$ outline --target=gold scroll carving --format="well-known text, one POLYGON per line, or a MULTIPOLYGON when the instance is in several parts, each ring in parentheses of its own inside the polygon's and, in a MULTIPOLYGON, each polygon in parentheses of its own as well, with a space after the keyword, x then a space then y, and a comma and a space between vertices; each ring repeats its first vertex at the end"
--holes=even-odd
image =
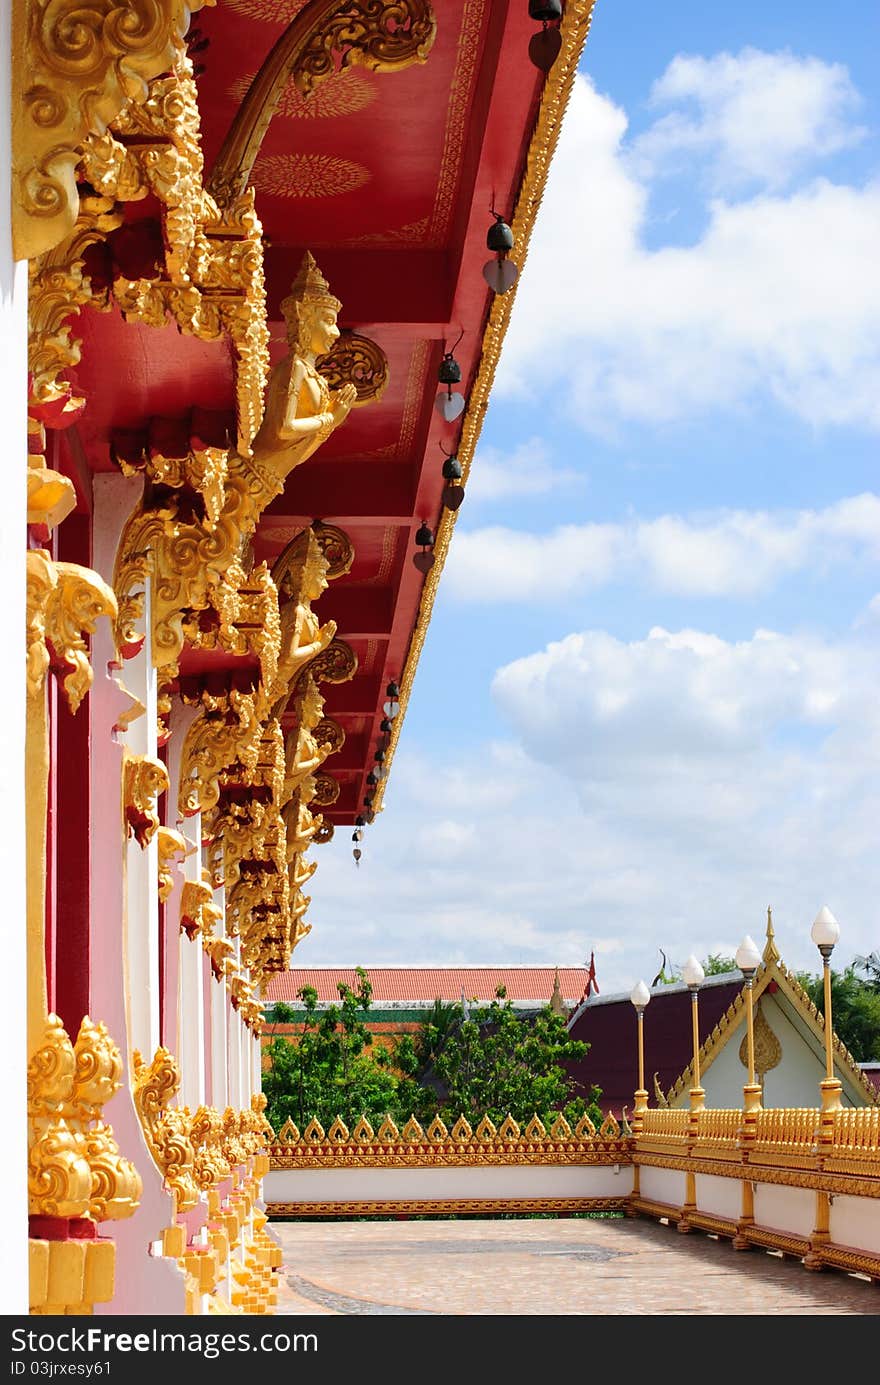
POLYGON ((126 750, 123 763, 123 786, 124 812, 127 829, 142 848, 147 846, 159 829, 160 825, 157 809, 157 798, 169 789, 169 779, 167 769, 163 763, 145 755, 135 755, 126 750))
POLYGON ((142 1191, 141 1179, 132 1164, 120 1155, 111 1128, 102 1122, 103 1107, 121 1086, 122 1059, 105 1026, 84 1018, 74 1046, 57 1015, 49 1015, 28 1066, 29 1158, 29 1215, 89 1219, 96 1221, 127 1218, 137 1209, 142 1191))
POLYGON ((436 21, 428 0, 396 0, 378 5, 371 0, 316 0, 295 17, 267 57, 239 107, 210 176, 209 189, 221 203, 245 189, 266 132, 290 79, 301 96, 306 98, 320 85, 341 71, 358 65, 377 72, 392 72, 426 61, 436 35, 436 21))
POLYGON ((181 1075, 175 1059, 167 1049, 160 1047, 148 1065, 137 1051, 132 1054, 134 1103, 149 1150, 168 1187, 174 1195, 177 1213, 187 1211, 196 1206, 199 1191, 195 1178, 195 1152, 189 1134, 189 1116, 186 1110, 169 1105, 180 1089, 181 1075))
POLYGON ((102 134, 127 102, 146 99, 149 80, 169 67, 175 57, 175 42, 185 33, 191 11, 199 9, 204 0, 129 0, 122 6, 111 0, 92 0, 88 8, 74 0, 18 0, 15 11, 16 44, 13 65, 13 252, 15 259, 30 259, 54 247, 71 232, 79 211, 75 172, 84 140, 91 133, 102 134))

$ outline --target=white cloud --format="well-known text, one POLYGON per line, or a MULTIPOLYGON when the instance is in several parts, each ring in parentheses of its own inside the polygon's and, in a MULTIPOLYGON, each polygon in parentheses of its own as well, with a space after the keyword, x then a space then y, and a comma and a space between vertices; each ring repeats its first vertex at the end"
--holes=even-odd
POLYGON ((481 445, 475 455, 467 486, 469 508, 476 503, 543 494, 583 482, 575 471, 554 467, 547 444, 539 437, 533 437, 509 452, 489 445, 481 445))
POLYGON ((880 427, 880 271, 875 247, 880 241, 880 185, 846 186, 819 179, 784 196, 765 194, 733 204, 718 199, 707 208, 707 226, 695 244, 648 250, 644 243, 649 187, 633 170, 624 143, 626 114, 578 75, 521 281, 496 384, 499 395, 529 396, 566 411, 590 432, 608 433, 622 420, 667 422, 772 399, 807 423, 880 427))
POLYGON ((457 532, 444 578, 449 594, 469 602, 542 601, 628 577, 671 593, 698 596, 749 596, 766 589, 781 578, 804 568, 822 571, 856 559, 880 560, 880 497, 867 493, 835 502, 824 509, 793 512, 727 511, 689 517, 667 515, 648 521, 563 526, 545 534, 532 534, 497 526, 457 532))
POLYGON ((655 973, 660 945, 673 962, 735 948, 746 931, 759 938, 766 905, 773 904, 779 942, 788 965, 818 970, 808 926, 820 905, 827 902, 842 922, 841 963, 876 946, 880 874, 875 825, 880 819, 880 649, 851 635, 834 643, 764 631, 735 644, 707 632, 653 630, 642 640, 619 642, 601 630, 576 634, 498 672, 495 693, 516 740, 477 747, 466 755, 399 751, 387 789, 385 810, 367 834, 360 869, 355 871, 346 834, 315 854, 321 864, 311 884, 313 933, 295 952, 295 964, 580 964, 594 948, 603 994, 655 973))
POLYGON ((676 109, 659 119, 633 143, 633 164, 642 176, 650 177, 670 171, 693 170, 694 156, 706 155, 711 179, 716 191, 756 180, 774 188, 787 184, 804 165, 847 148, 864 137, 865 130, 850 123, 861 102, 844 66, 810 57, 800 58, 788 52, 770 53, 748 48, 735 55, 724 53, 708 58, 679 54, 652 88, 652 107, 689 107, 695 114, 676 109))

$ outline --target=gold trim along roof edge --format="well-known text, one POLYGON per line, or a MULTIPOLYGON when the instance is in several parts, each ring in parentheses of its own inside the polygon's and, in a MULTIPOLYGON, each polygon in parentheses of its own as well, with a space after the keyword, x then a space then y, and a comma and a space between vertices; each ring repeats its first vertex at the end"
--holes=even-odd
MULTIPOLYGON (((768 933, 761 967, 754 981, 753 999, 756 1003, 771 981, 776 981, 780 989, 814 1035, 824 1055, 824 1017, 783 962, 776 946, 771 922, 768 918, 768 933)), ((700 1072, 707 1070, 736 1030, 745 1013, 745 992, 742 988, 700 1048, 700 1072)), ((853 1087, 863 1095, 866 1105, 879 1104, 876 1092, 843 1042, 832 1033, 835 1062, 848 1077, 853 1087)), ((665 1095, 670 1106, 691 1086, 692 1063, 686 1067, 665 1095)))
MULTIPOLYGON (((522 270, 570 96, 590 27, 595 0, 568 0, 561 25, 562 47, 546 79, 535 127, 530 140, 525 170, 511 224, 517 249, 510 256, 522 270)), ((495 296, 483 336, 481 354, 475 382, 469 396, 457 454, 466 483, 486 411, 490 393, 516 295, 516 285, 508 294, 495 296)), ((438 524, 434 548, 435 562, 425 581, 417 619, 400 679, 400 712, 394 721, 386 761, 386 778, 379 784, 374 805, 377 813, 382 810, 385 786, 401 732, 411 691, 458 512, 443 510, 438 524)))

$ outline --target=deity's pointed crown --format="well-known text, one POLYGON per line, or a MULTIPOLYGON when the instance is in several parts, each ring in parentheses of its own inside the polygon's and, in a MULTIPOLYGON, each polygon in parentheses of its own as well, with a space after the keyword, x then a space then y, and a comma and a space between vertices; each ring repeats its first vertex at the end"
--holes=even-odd
POLYGON ((291 286, 291 293, 281 302, 281 310, 287 323, 289 339, 298 337, 305 313, 328 306, 338 313, 343 305, 329 290, 329 286, 310 252, 306 251, 296 278, 291 286))

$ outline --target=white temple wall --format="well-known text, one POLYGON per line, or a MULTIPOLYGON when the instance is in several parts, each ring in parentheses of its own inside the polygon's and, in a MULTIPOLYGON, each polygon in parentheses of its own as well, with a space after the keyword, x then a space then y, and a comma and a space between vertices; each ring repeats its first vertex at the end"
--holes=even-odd
POLYGON ((623 1198, 632 1191, 632 1166, 555 1165, 523 1165, 501 1167, 399 1168, 271 1170, 264 1178, 263 1198, 267 1205, 277 1202, 295 1202, 466 1199, 623 1198))

